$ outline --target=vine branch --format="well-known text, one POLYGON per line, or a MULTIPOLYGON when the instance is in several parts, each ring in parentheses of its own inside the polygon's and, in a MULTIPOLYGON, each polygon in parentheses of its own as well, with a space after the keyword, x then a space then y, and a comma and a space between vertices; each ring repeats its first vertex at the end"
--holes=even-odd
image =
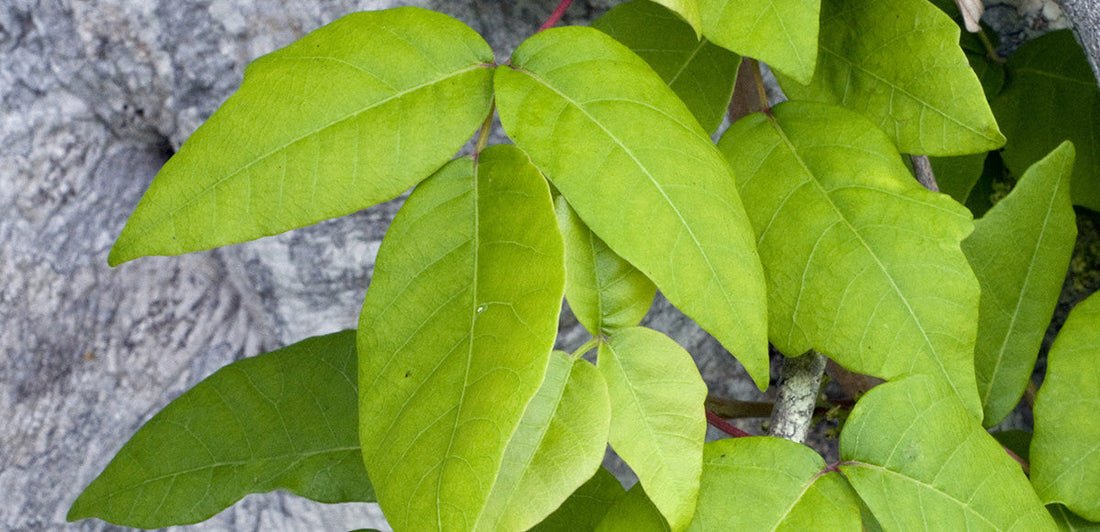
POLYGON ((810 427, 817 401, 826 362, 826 357, 812 350, 801 356, 784 359, 779 385, 778 396, 770 420, 769 435, 788 439, 799 443, 803 443, 810 427))
POLYGON ((565 12, 571 4, 573 0, 561 0, 556 8, 544 23, 539 28, 536 33, 543 31, 552 27, 561 19, 565 12))
POLYGON ((753 435, 734 426, 716 414, 709 410, 705 410, 707 423, 733 437, 748 437, 753 435))

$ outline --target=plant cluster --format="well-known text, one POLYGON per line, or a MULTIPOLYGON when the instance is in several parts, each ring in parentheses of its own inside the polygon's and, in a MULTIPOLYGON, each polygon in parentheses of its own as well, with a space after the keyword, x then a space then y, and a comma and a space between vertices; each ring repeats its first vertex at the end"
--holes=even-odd
POLYGON ((376 501, 395 530, 971 529, 1047 529, 1092 526, 1100 519, 1100 295, 1077 305, 1050 351, 1045 380, 1034 401, 1034 435, 1010 453, 989 433, 1024 396, 1068 266, 1076 235, 1074 206, 1100 211, 1099 90, 1069 32, 1050 33, 1002 60, 985 34, 960 33, 954 4, 921 0, 637 0, 620 4, 590 26, 548 29, 531 36, 502 64, 474 30, 443 14, 412 7, 350 14, 250 64, 241 86, 163 167, 129 220, 108 259, 114 265, 146 255, 173 255, 258 238, 370 207, 414 188, 383 240, 357 329, 323 336, 228 365, 171 403, 139 430, 72 506, 69 519, 94 517, 129 526, 154 527, 203 521, 250 493, 283 490, 321 502, 376 501), (858 399, 839 433, 840 462, 830 464, 794 437, 753 436, 704 442, 707 423, 724 424, 703 407, 708 391, 689 353, 661 332, 638 326, 658 291, 723 345, 763 390, 769 383, 769 344, 792 361, 832 360, 848 370, 887 380, 858 399), (571 354, 553 350, 563 298, 593 338, 571 354), (600 465, 609 443, 640 480, 628 491, 600 465), (768 105, 757 60, 771 67, 789 101, 768 105), (514 145, 486 145, 494 115, 514 145), (718 140, 712 141, 728 111, 745 103, 718 140), (993 187, 1007 179, 1016 185, 993 205, 993 187), (453 157, 477 131, 473 155, 453 157))

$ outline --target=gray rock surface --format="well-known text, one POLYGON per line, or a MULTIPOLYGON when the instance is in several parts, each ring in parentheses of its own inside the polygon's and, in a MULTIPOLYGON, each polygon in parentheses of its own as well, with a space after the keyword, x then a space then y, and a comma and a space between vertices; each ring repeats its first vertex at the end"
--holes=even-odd
MULTIPOLYGON (((138 427, 173 398, 225 364, 309 337, 354 326, 381 237, 400 204, 391 202, 354 215, 253 242, 178 257, 141 259, 113 269, 106 266, 107 250, 161 164, 239 84, 245 64, 350 11, 414 4, 451 13, 483 34, 503 60, 554 8, 553 0, 425 0, 410 2, 375 0, 184 0, 5 0, 0 7, 0 280, 0 410, 7 418, 0 431, 0 530, 105 530, 117 528, 94 520, 65 524, 67 507, 138 427)), ((344 530, 367 526, 385 527, 375 505, 319 505, 283 494, 253 495, 194 530, 344 530)), ((694 354, 715 395, 744 400, 761 399, 742 369, 712 340, 660 298, 646 325, 668 332, 694 354)), ((590 0, 572 6, 564 22, 584 22, 616 2, 612 0, 590 0)), ((562 347, 576 347, 584 340, 568 314, 563 319, 562 347)))

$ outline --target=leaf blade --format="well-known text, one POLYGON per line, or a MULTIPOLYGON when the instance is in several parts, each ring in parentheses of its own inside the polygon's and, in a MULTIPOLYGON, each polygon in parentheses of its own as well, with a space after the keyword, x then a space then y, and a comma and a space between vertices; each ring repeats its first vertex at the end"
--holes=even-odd
POLYGON ((671 339, 659 332, 641 327, 616 330, 605 343, 600 344, 597 365, 607 382, 611 403, 611 425, 608 438, 609 443, 638 476, 641 484, 653 492, 651 499, 674 530, 682 530, 689 522, 695 507, 701 472, 701 460, 706 427, 703 405, 706 395, 706 388, 690 355, 671 339))
POLYGON ((1070 30, 1053 32, 1025 43, 1008 60, 1006 67, 1009 77, 1001 93, 990 102, 1008 140, 1002 153, 1006 165, 1017 174, 1039 160, 1065 140, 1071 140, 1078 151, 1071 183, 1073 203, 1100 211, 1100 131, 1100 91, 1087 60, 1070 30))
POLYGON ((747 369, 761 389, 768 384, 764 286, 750 228, 732 181, 729 168, 684 106, 652 69, 625 47, 597 30, 574 27, 542 31, 517 48, 510 68, 498 69, 495 83, 498 107, 505 130, 554 184, 591 230, 613 250, 647 275, 670 301, 717 338, 747 369), (618 198, 622 201, 605 202, 603 198, 618 198))
POLYGON ((842 105, 866 115, 889 135, 903 153, 935 155, 960 155, 996 149, 1005 143, 986 101, 981 85, 960 48, 942 44, 959 42, 959 28, 947 15, 925 0, 900 0, 888 3, 871 0, 822 0, 822 24, 817 67, 812 81, 805 85, 789 81, 780 73, 781 86, 790 98, 842 105))
POLYGON ((1100 339, 1097 333, 1100 320, 1100 296, 1093 294, 1077 305, 1070 313, 1048 355, 1047 375, 1037 395, 1034 409, 1035 429, 1030 448, 1032 483, 1044 503, 1060 502, 1082 518, 1100 522, 1100 492, 1095 481, 1100 472, 1100 423, 1095 415, 1100 404, 1100 367, 1096 354, 1100 339))
POLYGON ((1053 530, 1055 525, 1030 486, 1020 467, 953 397, 942 394, 937 384, 926 376, 915 376, 877 386, 863 397, 852 412, 841 435, 841 458, 846 462, 839 467, 885 529, 956 529, 974 527, 990 529, 1053 530))
POLYGON ((974 376, 973 357, 979 294, 977 282, 959 246, 972 227, 970 213, 946 196, 926 191, 914 181, 888 138, 864 117, 837 106, 791 101, 773 107, 774 120, 760 113, 742 119, 728 130, 718 145, 739 175, 739 184, 758 237, 758 246, 769 282, 770 339, 780 351, 792 357, 814 348, 851 370, 889 379, 916 373, 930 374, 948 386, 977 417, 981 412, 974 376))
POLYGON ((1069 182, 1073 167, 1074 153, 1073 145, 1066 142, 1027 171, 1010 194, 999 202, 975 223, 975 230, 963 243, 962 247, 981 286, 981 297, 975 358, 976 377, 984 412, 984 425, 988 427, 998 424, 1018 403, 1030 378, 1047 327, 1054 312, 1076 240, 1076 217, 1071 204, 1069 182))
POLYGON ((320 502, 374 501, 373 491, 361 463, 357 434, 355 331, 347 331, 303 340, 279 350, 234 362, 212 374, 161 410, 137 432, 99 476, 79 495, 66 516, 69 521, 95 517, 120 525, 150 528, 196 523, 209 518, 251 493, 285 490, 320 502), (180 493, 178 485, 194 487, 189 495, 186 488, 180 493), (297 415, 288 419, 283 412, 297 415))
POLYGON ((564 199, 560 196, 556 201, 556 211, 565 244, 567 263, 566 297, 574 314, 581 323, 593 336, 619 328, 636 326, 648 311, 656 294, 656 286, 638 270, 619 256, 588 229, 564 199))
POLYGON ((700 0, 704 26, 704 35, 718 45, 743 55, 755 58, 803 83, 809 83, 813 77, 818 54, 819 21, 821 0, 700 0))
POLYGON ((808 529, 853 530, 860 527, 860 512, 858 498, 849 484, 836 472, 822 473, 826 466, 821 456, 808 447, 788 440, 769 437, 747 437, 720 440, 707 443, 704 452, 704 466, 698 507, 689 530, 804 530, 808 529))
POLYGON ((731 97, 740 59, 737 55, 702 38, 686 23, 656 4, 645 0, 635 0, 618 5, 592 23, 592 27, 608 34, 631 49, 641 57, 657 72, 685 103, 706 132, 713 133, 721 124, 731 97))
POLYGON ((179 254, 267 236, 359 210, 394 197, 444 164, 470 135, 489 111, 493 55, 487 44, 470 28, 448 16, 417 8, 402 8, 351 14, 317 30, 289 46, 253 61, 241 86, 160 171, 123 230, 108 259, 112 266, 145 255, 179 254), (449 120, 437 120, 443 109, 449 120))
POLYGON ((495 146, 481 152, 476 165, 470 158, 457 159, 416 189, 391 226, 382 245, 360 323, 359 347, 360 357, 360 410, 387 421, 359 427, 364 458, 386 517, 395 528, 421 530, 448 527, 471 528, 482 511, 499 468, 508 441, 544 377, 556 333, 564 282, 564 256, 547 183, 519 149, 512 146, 495 146))
POLYGON ((572 360, 567 353, 555 352, 551 357, 545 380, 536 395, 528 405, 517 431, 512 435, 504 455, 501 470, 478 522, 478 528, 484 530, 526 530, 537 524, 553 512, 598 471, 605 453, 610 416, 610 407, 606 384, 598 370, 584 359, 572 360))

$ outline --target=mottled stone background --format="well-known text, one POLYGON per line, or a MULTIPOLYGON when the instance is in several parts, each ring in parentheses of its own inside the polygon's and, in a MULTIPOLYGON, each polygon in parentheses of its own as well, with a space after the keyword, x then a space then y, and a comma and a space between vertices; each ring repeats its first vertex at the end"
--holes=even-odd
MULTIPOLYGON (((0 530, 106 530, 116 528, 95 520, 66 525, 64 517, 70 503, 140 425, 173 398, 225 364, 312 336, 354 326, 381 238, 399 203, 391 202, 351 216, 249 243, 177 257, 141 259, 112 269, 105 264, 109 248, 158 168, 201 122, 238 86, 245 64, 348 12, 412 4, 449 12, 483 34, 502 59, 550 13, 556 1, 424 0, 416 2, 329 0, 4 0, 0 6, 0 413, 0 530)), ((252 495, 195 530, 343 530, 384 525, 374 505, 319 505, 283 494, 252 495)), ((739 367, 719 346, 661 300, 647 323, 671 334, 694 354, 717 395, 745 400, 760 397, 739 367)), ((1019 4, 987 3, 1006 32, 1029 34, 1066 21, 1057 8, 1028 0, 1019 4)), ((567 14, 566 23, 584 23, 616 2, 609 0, 578 1, 567 14)), ((566 317, 564 342, 578 338, 575 326, 566 317)))

